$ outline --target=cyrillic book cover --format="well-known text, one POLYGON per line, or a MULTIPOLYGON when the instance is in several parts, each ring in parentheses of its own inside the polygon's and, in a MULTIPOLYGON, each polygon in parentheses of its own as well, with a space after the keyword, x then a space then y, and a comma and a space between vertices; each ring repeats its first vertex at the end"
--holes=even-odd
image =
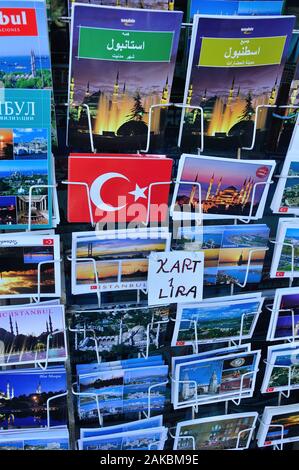
POLYGON ((43 186, 51 185, 52 180, 51 159, 51 90, 3 89, 0 92, 0 229, 27 229, 31 218, 31 225, 35 228, 50 228, 52 224, 52 189, 43 186), (31 198, 31 210, 29 207, 31 198))
MULTIPOLYGON (((133 152, 144 148, 148 131, 150 111, 152 105, 169 103, 182 17, 181 12, 119 8, 74 4, 72 11, 72 24, 69 85, 69 126, 68 131, 69 145, 84 148, 91 143, 86 108, 86 104, 90 111, 92 134, 95 147, 107 152, 133 152)), ((160 134, 166 110, 158 107, 151 115, 151 136, 153 140, 160 134)))
MULTIPOLYGON (((204 125, 205 147, 225 146, 230 149, 234 140, 242 137, 242 147, 251 143, 255 117, 258 112, 256 141, 261 139, 265 128, 267 117, 267 108, 256 108, 262 105, 275 105, 277 98, 282 74, 288 50, 295 17, 289 16, 256 17, 252 16, 241 17, 231 16, 224 17, 195 15, 184 98, 186 105, 202 106, 204 114, 204 125)), ((187 114, 183 113, 180 130, 183 137, 200 134, 200 121, 201 111, 197 109, 193 110, 187 109, 187 114)))

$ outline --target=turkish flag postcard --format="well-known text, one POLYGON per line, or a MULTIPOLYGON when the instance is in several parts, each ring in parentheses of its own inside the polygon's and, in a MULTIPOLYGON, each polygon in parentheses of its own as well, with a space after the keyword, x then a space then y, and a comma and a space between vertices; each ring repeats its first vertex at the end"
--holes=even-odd
POLYGON ((89 203, 90 199, 92 214, 94 222, 161 222, 166 219, 168 210, 168 201, 173 160, 160 155, 148 155, 142 156, 138 155, 112 154, 108 155, 100 154, 70 154, 68 164, 68 222, 91 222, 89 203))

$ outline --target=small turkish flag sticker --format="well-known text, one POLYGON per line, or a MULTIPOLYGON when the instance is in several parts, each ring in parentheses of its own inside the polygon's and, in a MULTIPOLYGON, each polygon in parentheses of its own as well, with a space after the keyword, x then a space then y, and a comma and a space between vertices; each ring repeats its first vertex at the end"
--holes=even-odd
POLYGON ((288 211, 288 207, 280 207, 279 210, 280 213, 287 213, 288 211))
POLYGON ((54 240, 52 239, 43 239, 43 245, 46 246, 53 246, 54 242, 54 240))
POLYGON ((264 178, 268 175, 269 171, 268 167, 264 166, 263 166, 259 168, 258 168, 256 172, 256 176, 259 178, 264 178))

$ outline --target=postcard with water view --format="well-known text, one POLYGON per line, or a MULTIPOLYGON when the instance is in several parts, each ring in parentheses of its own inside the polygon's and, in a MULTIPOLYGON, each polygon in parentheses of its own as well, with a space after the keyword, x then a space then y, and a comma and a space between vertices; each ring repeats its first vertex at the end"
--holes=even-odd
POLYGON ((167 306, 150 308, 137 306, 135 308, 129 305, 125 306, 120 305, 112 309, 77 312, 73 313, 73 329, 81 330, 81 333, 75 333, 74 344, 74 357, 83 358, 83 362, 95 360, 97 351, 104 360, 121 355, 123 357, 147 351, 156 351, 164 344, 167 324, 168 324, 170 308, 167 306))
POLYGON ((13 307, 0 307, 0 366, 7 365, 22 364, 40 362, 47 359, 47 342, 48 340, 48 362, 54 362, 64 361, 67 356, 65 330, 64 308, 60 305, 56 306, 47 305, 33 306, 13 307))
MULTIPOLYGON (((258 118, 256 142, 261 142, 265 137, 268 113, 266 108, 256 109, 261 105, 275 105, 279 96, 281 79, 295 21, 295 16, 248 16, 244 17, 232 16, 206 16, 194 15, 193 28, 184 98, 185 105, 202 106, 204 114, 204 126, 205 146, 212 149, 234 148, 251 145, 255 118, 258 111, 258 118)), ((199 138, 201 113, 198 109, 187 109, 181 120, 181 130, 188 141, 199 138)))
POLYGON ((59 263, 53 263, 54 260, 60 260, 59 235, 42 236, 38 235, 24 236, 20 236, 13 238, 8 238, 7 235, 0 235, 0 298, 12 298, 17 296, 19 298, 28 298, 36 296, 40 292, 41 297, 60 297, 60 267, 59 263), (40 268, 40 286, 38 286, 38 271, 40 268))
POLYGON ((172 346, 184 346, 196 343, 218 342, 235 340, 240 338, 247 339, 251 337, 260 312, 264 299, 254 299, 240 300, 234 301, 232 297, 230 301, 209 303, 208 301, 188 306, 178 306, 176 321, 172 341, 172 346))
POLYGON ((299 408, 297 403, 292 405, 288 405, 275 407, 265 407, 257 437, 259 447, 270 446, 277 444, 292 442, 295 442, 299 440, 299 408))
POLYGON ((195 14, 208 15, 280 15, 282 11, 284 0, 253 0, 249 1, 239 0, 188 0, 189 3, 188 8, 190 19, 192 19, 195 14))
POLYGON ((36 90, 6 89, 1 92, 0 115, 0 229, 27 229, 30 221, 33 228, 52 228, 52 190, 46 186, 52 184, 51 139, 51 119, 50 108, 51 90, 36 90), (31 191, 31 202, 30 199, 30 187, 31 191))
POLYGON ((0 432, 0 451, 7 450, 50 450, 54 451, 61 450, 69 450, 69 433, 67 428, 51 429, 46 430, 44 429, 39 429, 35 433, 33 430, 23 429, 0 432))
POLYGON ((274 250, 271 267, 270 274, 271 277, 284 277, 288 278, 295 277, 299 277, 299 224, 297 219, 292 220, 288 219, 279 219, 276 237, 276 242, 274 250))
POLYGON ((158 231, 149 229, 148 231, 130 231, 120 234, 116 231, 109 231, 92 235, 89 232, 89 237, 83 237, 81 232, 73 233, 72 254, 72 293, 77 294, 95 292, 97 288, 95 267, 92 261, 88 261, 89 258, 95 260, 99 285, 99 291, 108 291, 144 289, 147 285, 148 263, 148 257, 151 252, 156 251, 168 251, 170 242, 170 233, 163 231, 158 231), (80 262, 80 257, 87 260, 80 262))
POLYGON ((277 341, 282 339, 286 340, 295 338, 299 340, 299 289, 295 286, 294 288, 276 289, 275 294, 271 317, 268 330, 267 341, 277 341))
POLYGON ((174 450, 226 450, 238 448, 245 449, 249 447, 250 441, 257 421, 258 413, 254 412, 252 413, 242 413, 218 416, 181 422, 177 424, 175 440, 174 446, 174 450))
POLYGON ((78 381, 81 392, 88 395, 81 396, 78 402, 78 411, 80 420, 84 421, 88 421, 97 419, 98 415, 97 403, 94 396, 97 394, 100 411, 103 415, 134 413, 141 412, 148 409, 148 396, 151 395, 151 411, 160 411, 164 409, 166 398, 166 383, 168 375, 168 366, 161 366, 156 366, 127 369, 122 368, 109 370, 85 375, 79 375, 78 381), (153 390, 148 389, 153 385, 157 385, 153 390))
POLYGON ((55 426, 65 425, 67 421, 67 417, 66 396, 60 397, 54 399, 55 396, 65 393, 67 389, 66 382, 66 370, 62 367, 48 367, 46 371, 40 371, 40 369, 25 369, 0 372, 0 425, 2 429, 10 429, 55 426), (50 398, 54 398, 49 402, 50 418, 50 423, 47 417, 47 403, 50 398))
POLYGON ((291 390, 299 388, 299 364, 298 360, 299 354, 299 349, 294 342, 295 347, 287 346, 283 349, 281 345, 270 347, 268 349, 267 365, 261 390, 262 393, 271 393, 290 389, 291 390), (281 347, 281 350, 277 350, 277 348, 281 347))
POLYGON ((257 283, 261 281, 265 255, 268 243, 270 230, 265 224, 256 224, 254 225, 221 225, 197 227, 180 227, 178 231, 178 236, 173 238, 173 247, 175 250, 198 251, 203 251, 204 255, 204 285, 236 283, 235 282, 243 283, 248 270, 247 283, 257 283), (249 268, 248 266, 248 258, 251 252, 251 260, 249 268))
MULTIPOLYGON (((91 119, 92 134, 95 147, 105 152, 135 152, 145 147, 148 130, 150 106, 169 103, 182 18, 182 12, 118 8, 96 5, 79 5, 75 3, 72 9, 72 25, 70 58, 68 143, 77 150, 89 148, 90 138, 86 109, 88 105, 91 119)), ((166 117, 167 109, 160 106, 152 112, 151 137, 153 143, 161 139, 166 117)))
POLYGON ((200 213, 206 219, 248 219, 256 220, 262 217, 271 179, 275 165, 275 161, 267 160, 240 160, 206 156, 199 156, 187 154, 183 154, 180 159, 177 178, 180 183, 176 184, 170 212, 174 219, 192 220, 198 218, 200 213), (194 186, 183 182, 193 182, 194 186))
MULTIPOLYGON (((283 168, 281 174, 287 176, 285 177, 279 178, 273 199, 271 204, 271 208, 274 213, 289 214, 293 214, 298 215, 299 213, 299 166, 299 160, 297 155, 292 154, 288 154, 284 162, 283 168)), ((299 79, 298 82, 299 85, 299 79)))

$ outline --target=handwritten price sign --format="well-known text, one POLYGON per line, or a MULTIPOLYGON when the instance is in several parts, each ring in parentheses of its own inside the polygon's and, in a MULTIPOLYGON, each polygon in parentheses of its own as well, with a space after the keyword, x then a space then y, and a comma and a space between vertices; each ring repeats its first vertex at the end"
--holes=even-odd
POLYGON ((152 252, 149 257, 148 282, 148 305, 160 305, 172 303, 193 303, 202 300, 204 256, 201 252, 174 251, 172 252, 152 252))

